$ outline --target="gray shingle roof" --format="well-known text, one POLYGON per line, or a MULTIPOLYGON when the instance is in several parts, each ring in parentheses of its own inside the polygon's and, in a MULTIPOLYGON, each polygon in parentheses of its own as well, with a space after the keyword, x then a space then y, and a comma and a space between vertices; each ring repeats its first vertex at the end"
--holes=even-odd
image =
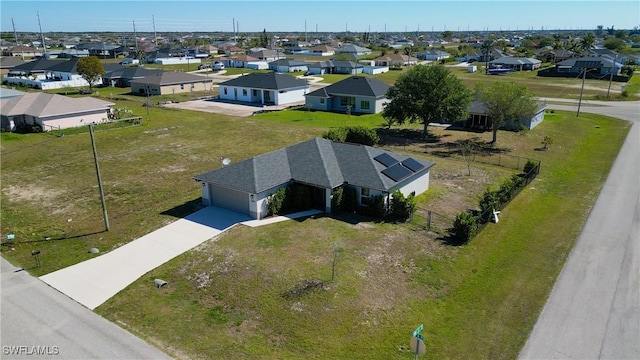
POLYGON ((269 72, 265 73, 252 73, 242 76, 220 83, 221 86, 230 86, 251 88, 275 90, 281 90, 308 86, 307 82, 288 75, 280 74, 273 72, 269 72))
POLYGON ((136 83, 154 85, 159 85, 161 86, 190 83, 207 82, 211 82, 213 80, 203 76, 194 75, 182 72, 162 72, 157 74, 137 79, 131 83, 136 83))
MULTIPOLYGON (((334 188, 346 183, 357 186, 384 191, 389 191, 399 183, 381 173, 387 167, 375 160, 376 156, 385 153, 399 161, 403 161, 409 158, 408 156, 364 145, 334 142, 321 138, 315 138, 308 141, 261 155, 224 167, 195 176, 194 179, 224 187, 249 193, 259 193, 289 182, 293 181, 323 188, 334 188)), ((425 167, 411 176, 418 177, 425 173, 435 163, 415 159, 425 167)))
POLYGON ((506 56, 508 57, 504 57, 488 62, 491 64, 509 64, 516 65, 533 64, 537 64, 541 63, 541 61, 536 59, 530 58, 520 57, 516 57, 506 56))
POLYGON ((305 96, 320 97, 325 97, 326 94, 333 95, 348 95, 357 96, 376 97, 376 98, 385 96, 390 86, 387 84, 373 77, 355 76, 350 77, 321 89, 308 94, 305 96))
POLYGON ((25 93, 24 95, 1 100, 0 114, 3 116, 8 116, 27 115, 41 118, 51 116, 67 115, 86 112, 89 111, 104 110, 106 115, 107 108, 114 105, 113 103, 89 97, 73 98, 56 94, 42 93, 25 93))

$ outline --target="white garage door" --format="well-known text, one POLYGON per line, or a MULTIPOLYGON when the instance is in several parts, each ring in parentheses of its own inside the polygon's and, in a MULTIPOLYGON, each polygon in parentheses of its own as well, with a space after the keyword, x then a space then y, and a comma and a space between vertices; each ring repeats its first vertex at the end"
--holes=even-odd
POLYGON ((219 187, 214 185, 210 185, 211 203, 212 205, 217 206, 239 212, 245 214, 249 214, 249 194, 242 192, 219 187))

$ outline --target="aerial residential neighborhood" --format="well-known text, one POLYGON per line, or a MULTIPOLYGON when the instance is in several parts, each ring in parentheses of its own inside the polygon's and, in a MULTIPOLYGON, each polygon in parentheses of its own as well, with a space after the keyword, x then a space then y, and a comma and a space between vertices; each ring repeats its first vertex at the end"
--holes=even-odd
POLYGON ((320 7, 301 2, 171 2, 22 2, 2 1, 0 41, 0 143, 1 337, 4 359, 35 356, 70 358, 283 359, 471 359, 635 359, 640 353, 638 258, 640 59, 639 4, 625 1, 575 3, 559 1, 552 11, 575 13, 560 22, 535 2, 505 3, 495 8, 479 2, 330 2, 320 7), (531 17, 544 25, 531 26, 531 17))

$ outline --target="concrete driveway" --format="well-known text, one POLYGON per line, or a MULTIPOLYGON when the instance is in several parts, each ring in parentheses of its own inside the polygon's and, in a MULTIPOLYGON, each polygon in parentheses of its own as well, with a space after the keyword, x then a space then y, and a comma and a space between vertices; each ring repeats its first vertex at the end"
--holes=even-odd
POLYGON ((168 104, 163 106, 170 108, 183 109, 222 114, 241 117, 251 116, 254 112, 264 110, 281 110, 287 107, 297 105, 304 105, 304 101, 295 102, 284 105, 278 105, 264 106, 256 104, 251 104, 236 102, 232 102, 213 98, 211 99, 196 100, 184 102, 168 104))
POLYGON ((246 215, 215 207, 207 207, 105 254, 63 269, 45 275, 39 278, 51 286, 90 309, 94 309, 146 273, 177 256, 214 237, 229 228, 239 223, 251 219, 246 215))

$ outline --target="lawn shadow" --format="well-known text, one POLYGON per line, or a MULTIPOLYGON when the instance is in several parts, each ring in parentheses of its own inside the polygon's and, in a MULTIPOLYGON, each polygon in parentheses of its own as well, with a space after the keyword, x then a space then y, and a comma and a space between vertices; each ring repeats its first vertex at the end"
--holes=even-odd
MULTIPOLYGON (((53 237, 47 236, 43 237, 43 239, 33 240, 26 240, 16 241, 16 243, 22 243, 20 244, 29 243, 38 243, 51 241, 68 240, 81 238, 104 233, 108 230, 103 230, 99 231, 77 235, 65 235, 53 237)), ((9 246, 13 245, 13 242, 8 242, 6 241, 1 244, 3 246, 9 246)))

